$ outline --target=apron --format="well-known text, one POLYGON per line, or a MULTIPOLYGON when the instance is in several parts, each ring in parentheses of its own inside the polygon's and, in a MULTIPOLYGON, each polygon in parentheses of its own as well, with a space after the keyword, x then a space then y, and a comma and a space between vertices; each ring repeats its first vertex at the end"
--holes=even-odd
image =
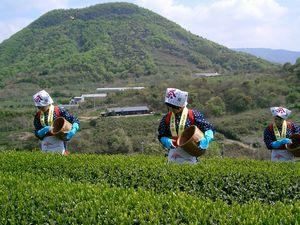
POLYGON ((179 147, 175 148, 173 148, 169 150, 168 155, 168 163, 173 163, 175 162, 179 164, 187 163, 192 164, 196 164, 198 162, 196 157, 193 156, 189 154, 185 151, 183 150, 179 147))
MULTIPOLYGON (((168 163, 172 163, 175 162, 179 164, 186 163, 193 164, 197 163, 197 158, 189 154, 185 151, 179 147, 175 147, 175 148, 170 149, 168 153, 168 163)), ((185 107, 183 110, 180 120, 178 132, 177 134, 175 122, 175 117, 174 113, 171 114, 170 123, 170 130, 173 138, 176 138, 173 140, 176 140, 179 135, 181 135, 185 128, 185 124, 187 119, 188 113, 188 109, 185 107)))
POLYGON ((58 138, 54 136, 47 136, 42 140, 41 145, 42 152, 51 153, 59 153, 64 154, 65 150, 65 148, 64 141, 63 141, 58 138))
MULTIPOLYGON (((280 162, 293 161, 294 159, 294 157, 292 153, 291 153, 287 150, 283 150, 273 149, 271 153, 271 161, 274 162, 280 162)), ((279 140, 286 137, 287 129, 287 123, 285 119, 282 124, 282 132, 280 133, 275 123, 273 124, 273 128, 274 134, 276 138, 276 140, 279 140)))
POLYGON ((287 150, 272 150, 271 153, 271 161, 274 162, 279 162, 294 161, 294 157, 292 153, 291 153, 287 150))

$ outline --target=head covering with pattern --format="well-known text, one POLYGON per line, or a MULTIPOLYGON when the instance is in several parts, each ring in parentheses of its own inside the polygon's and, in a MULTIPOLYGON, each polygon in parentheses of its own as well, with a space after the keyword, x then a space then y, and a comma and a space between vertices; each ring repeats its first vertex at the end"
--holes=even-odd
POLYGON ((270 109, 273 116, 275 117, 277 116, 285 120, 290 116, 291 112, 291 111, 285 108, 281 107, 271 107, 270 109))
POLYGON ((35 105, 35 106, 40 107, 47 106, 53 104, 53 100, 50 96, 45 90, 42 90, 38 92, 34 95, 33 94, 33 98, 35 105))
POLYGON ((179 107, 185 107, 187 105, 188 93, 189 92, 182 91, 178 89, 172 88, 167 88, 165 98, 165 103, 166 103, 179 107))

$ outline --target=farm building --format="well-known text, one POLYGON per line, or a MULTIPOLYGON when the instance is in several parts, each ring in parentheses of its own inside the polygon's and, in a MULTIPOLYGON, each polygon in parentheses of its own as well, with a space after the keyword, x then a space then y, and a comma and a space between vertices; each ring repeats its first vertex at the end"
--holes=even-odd
POLYGON ((143 114, 147 114, 151 112, 147 106, 137 106, 135 107, 121 107, 111 108, 107 108, 106 112, 101 115, 103 116, 107 116, 124 115, 130 115, 143 114))
POLYGON ((196 73, 192 74, 192 77, 196 77, 194 78, 201 77, 210 77, 222 75, 216 72, 214 73, 205 72, 207 73, 196 73))
POLYGON ((83 99, 88 98, 106 98, 107 96, 107 94, 106 93, 103 93, 99 94, 82 94, 81 97, 85 98, 83 99))
POLYGON ((98 93, 99 92, 105 93, 108 92, 120 92, 128 90, 141 90, 145 88, 143 87, 110 87, 110 88, 108 87, 106 88, 98 88, 96 89, 98 93))
POLYGON ((80 97, 75 97, 72 99, 71 100, 69 104, 71 105, 78 104, 84 102, 84 98, 82 96, 80 97))
POLYGON ((71 100, 69 104, 71 105, 76 104, 82 103, 86 100, 85 99, 91 98, 95 100, 97 98, 106 98, 107 96, 107 94, 106 93, 102 93, 100 94, 83 94, 79 97, 75 97, 72 99, 71 100))
POLYGON ((58 106, 68 109, 78 109, 79 105, 77 104, 61 104, 58 106))

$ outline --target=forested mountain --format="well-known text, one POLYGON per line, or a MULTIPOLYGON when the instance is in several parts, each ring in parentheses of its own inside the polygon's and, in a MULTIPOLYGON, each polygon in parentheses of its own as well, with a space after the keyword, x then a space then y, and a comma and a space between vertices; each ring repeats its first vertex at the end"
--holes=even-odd
POLYGON ((241 72, 245 73, 266 71, 275 66, 265 61, 242 53, 238 53, 218 44, 193 34, 185 30, 178 25, 148 10, 129 3, 106 3, 82 9, 54 10, 47 13, 0 45, 0 77, 4 83, 5 78, 17 75, 19 81, 46 83, 55 83, 57 79, 69 82, 88 81, 110 81, 116 78, 134 77, 168 73, 168 74, 184 72, 188 73, 206 71, 223 72, 241 72))
POLYGON ((294 64, 296 61, 300 56, 300 52, 295 51, 291 51, 279 49, 258 48, 257 48, 236 48, 234 50, 251 54, 258 57, 262 58, 271 62, 280 63, 280 64, 289 63, 294 64))
MULTIPOLYGON (((106 3, 82 9, 54 10, 42 16, 27 27, 0 44, 0 150, 11 149, 38 149, 38 142, 34 137, 32 120, 36 110, 32 100, 32 95, 43 88, 53 97, 55 104, 68 104, 72 97, 88 93, 95 93, 97 87, 136 86, 145 86, 145 90, 119 93, 109 93, 105 99, 86 101, 72 112, 80 118, 80 132, 70 146, 76 152, 119 153, 140 151, 142 139, 144 153, 164 153, 157 140, 156 132, 161 114, 165 113, 164 94, 167 87, 175 87, 189 92, 189 107, 199 109, 216 127, 217 133, 215 145, 211 150, 212 155, 226 148, 227 155, 245 155, 244 151, 226 142, 227 138, 260 147, 265 157, 268 152, 263 147, 261 134, 269 119, 269 106, 284 105, 293 111, 293 120, 299 121, 299 81, 299 62, 294 65, 287 63, 283 67, 241 52, 237 52, 186 31, 178 25, 150 11, 129 3, 106 3), (154 112, 151 117, 127 118, 104 118, 99 115, 109 107, 146 105, 154 112), (191 75, 199 72, 216 72, 225 76, 207 77, 196 77, 191 75)), ((251 148, 249 154, 253 156, 251 148)), ((256 158, 262 157, 256 154, 256 158)))

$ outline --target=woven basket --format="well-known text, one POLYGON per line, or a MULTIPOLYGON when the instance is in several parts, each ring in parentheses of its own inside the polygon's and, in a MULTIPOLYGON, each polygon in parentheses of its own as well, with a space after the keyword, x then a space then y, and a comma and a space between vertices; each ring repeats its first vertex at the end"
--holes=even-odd
POLYGON ((292 153, 295 157, 300 157, 300 134, 295 134, 291 135, 291 137, 292 143, 286 145, 287 150, 292 153))
POLYGON ((205 136, 204 135, 200 129, 196 126, 194 124, 183 131, 183 133, 179 137, 177 141, 178 146, 191 155, 197 157, 202 155, 206 152, 201 150, 200 150, 198 146, 200 139, 205 136))
POLYGON ((59 117, 54 121, 53 126, 52 133, 57 137, 62 140, 66 140, 66 135, 72 128, 72 124, 66 120, 66 119, 62 117, 59 117))

